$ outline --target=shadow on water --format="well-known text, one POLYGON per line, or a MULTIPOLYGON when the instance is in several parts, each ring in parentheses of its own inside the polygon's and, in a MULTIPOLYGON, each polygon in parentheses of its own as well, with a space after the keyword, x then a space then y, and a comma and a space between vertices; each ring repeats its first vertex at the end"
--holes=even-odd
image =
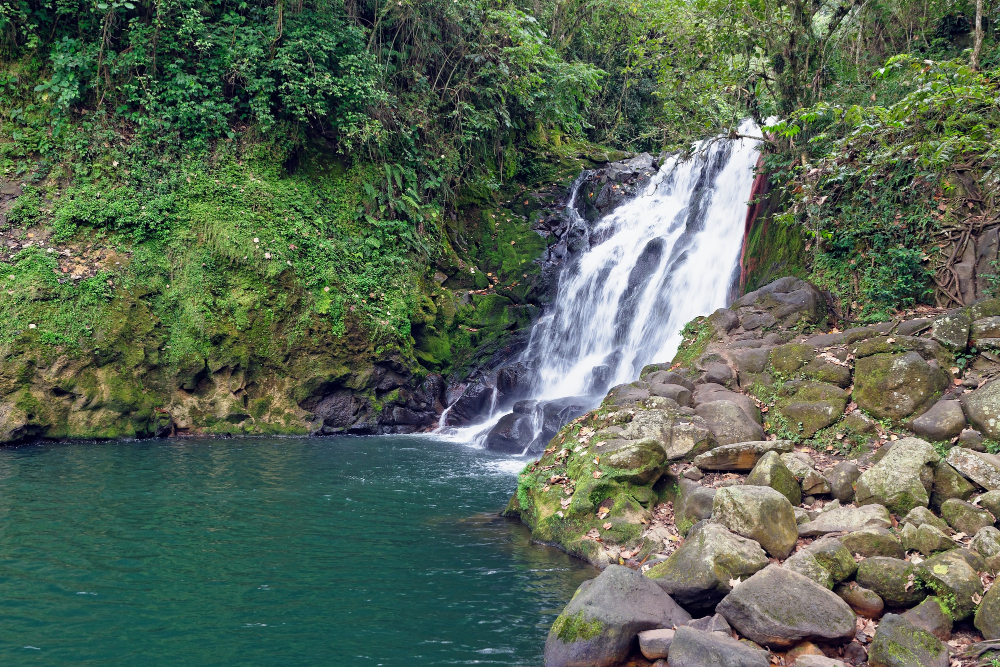
POLYGON ((556 550, 531 544, 523 525, 496 516, 514 490, 520 462, 461 445, 424 438, 374 437, 366 438, 192 440, 103 443, 46 444, 0 451, 0 583, 5 593, 0 615, 0 661, 9 665, 276 665, 538 665, 547 628, 581 581, 596 575, 595 569, 556 550))

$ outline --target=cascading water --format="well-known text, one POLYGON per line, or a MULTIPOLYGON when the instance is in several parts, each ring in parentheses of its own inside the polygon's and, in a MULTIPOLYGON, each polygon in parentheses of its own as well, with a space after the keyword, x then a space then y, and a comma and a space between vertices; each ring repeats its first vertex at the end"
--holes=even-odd
MULTIPOLYGON (((609 387, 636 379, 643 365, 672 358, 681 339, 680 329, 691 319, 727 305, 727 296, 738 267, 746 212, 758 156, 758 141, 718 139, 696 145, 692 159, 668 158, 641 193, 600 220, 590 229, 591 248, 563 269, 553 307, 535 324, 522 360, 533 369, 531 397, 540 401, 585 395, 585 407, 596 405, 609 387)), ((453 431, 454 438, 479 441, 501 417, 493 403, 486 423, 453 431)), ((565 215, 580 217, 574 202, 581 180, 577 180, 565 215)), ((739 129, 742 135, 758 133, 755 125, 747 120, 739 129)), ((531 417, 537 436, 544 420, 536 413, 531 417)))

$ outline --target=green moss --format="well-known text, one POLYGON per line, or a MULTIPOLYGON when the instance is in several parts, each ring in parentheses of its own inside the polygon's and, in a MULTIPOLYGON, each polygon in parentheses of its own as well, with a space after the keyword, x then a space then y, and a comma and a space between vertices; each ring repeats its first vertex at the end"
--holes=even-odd
POLYGON ((588 620, 582 610, 576 614, 571 616, 563 614, 559 616, 553 624, 551 631, 564 643, 572 643, 578 641, 586 641, 596 638, 601 634, 603 627, 601 622, 596 619, 588 620))

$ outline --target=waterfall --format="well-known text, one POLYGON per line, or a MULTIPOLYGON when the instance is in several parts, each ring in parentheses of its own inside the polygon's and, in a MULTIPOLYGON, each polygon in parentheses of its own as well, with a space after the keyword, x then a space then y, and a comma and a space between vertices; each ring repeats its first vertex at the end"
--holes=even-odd
MULTIPOLYGON (((590 227, 591 247, 562 270, 554 303, 534 327, 521 359, 533 368, 531 398, 541 401, 585 395, 587 408, 598 404, 609 387, 637 379, 643 365, 671 360, 680 342, 682 326, 694 318, 726 305, 730 286, 738 274, 747 205, 753 182, 759 142, 747 139, 716 139, 696 144, 691 159, 668 158, 644 190, 590 227)), ((487 430, 501 421, 493 406, 487 423, 453 431, 454 438, 483 442, 487 430)), ((577 179, 565 214, 579 217, 574 201, 582 179, 577 179)), ((757 127, 747 120, 740 127, 741 134, 757 134, 757 127)), ((531 418, 536 427, 542 422, 538 407, 531 418)))

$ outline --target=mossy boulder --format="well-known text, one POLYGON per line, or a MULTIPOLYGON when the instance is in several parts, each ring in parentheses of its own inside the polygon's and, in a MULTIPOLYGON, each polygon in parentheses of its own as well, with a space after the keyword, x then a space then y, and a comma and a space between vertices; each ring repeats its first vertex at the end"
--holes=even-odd
POLYGON ((993 586, 986 593, 983 598, 981 603, 975 613, 974 622, 975 627, 982 633, 984 638, 988 640, 993 639, 1000 639, 1000 586, 993 586))
POLYGON ((862 474, 855 485, 858 505, 878 503, 903 516, 915 506, 928 506, 934 476, 933 465, 941 459, 929 443, 915 438, 906 438, 896 442, 888 453, 874 466, 862 474))
POLYGON ((952 497, 941 504, 941 515, 954 530, 971 536, 977 534, 981 528, 993 525, 995 520, 992 514, 988 511, 972 504, 952 497))
POLYGON ((888 530, 884 528, 866 528, 861 530, 853 531, 840 538, 842 542, 851 554, 857 554, 865 558, 880 556, 893 558, 901 560, 905 557, 905 551, 900 541, 888 530))
POLYGON ((930 524, 926 523, 916 526, 906 523, 900 532, 900 539, 906 551, 915 550, 928 557, 934 554, 957 548, 957 544, 942 530, 930 524))
POLYGON ((907 607, 915 605, 927 597, 927 591, 916 577, 918 573, 914 565, 904 560, 888 557, 876 557, 865 558, 859 565, 856 575, 858 584, 877 593, 889 607, 907 607))
POLYGON ((748 476, 745 483, 749 485, 764 486, 770 487, 778 491, 788 499, 793 506, 801 503, 802 491, 798 481, 781 460, 778 453, 773 450, 764 454, 748 476))
POLYGON ((938 517, 928 509, 924 507, 915 507, 906 514, 902 521, 905 524, 912 524, 914 528, 918 528, 924 524, 929 524, 942 531, 949 531, 948 523, 943 519, 938 517))
POLYGON ((946 314, 934 320, 931 329, 931 338, 954 352, 960 352, 966 349, 969 341, 972 319, 967 309, 962 309, 952 313, 946 314))
POLYGON ((797 525, 792 507, 787 498, 777 491, 768 487, 750 486, 732 486, 718 489, 713 504, 712 521, 721 524, 736 534, 756 541, 771 555, 780 559, 787 558, 794 548, 798 538, 797 525))
POLYGON ((770 441, 756 440, 757 441, 740 442, 716 447, 695 457, 693 461, 696 466, 703 470, 737 470, 750 471, 767 452, 787 453, 792 451, 794 444, 791 440, 774 440, 770 441))
POLYGON ((721 445, 750 441, 756 441, 763 440, 764 434, 762 427, 749 416, 737 403, 726 400, 715 400, 699 404, 696 408, 697 415, 705 420, 716 441, 721 445))
POLYGON ((964 478, 961 474, 945 461, 940 461, 935 465, 933 487, 929 506, 939 509, 946 500, 953 498, 966 501, 975 491, 976 487, 964 478))
POLYGON ((901 420, 927 408, 938 398, 947 387, 949 382, 948 376, 939 366, 930 364, 917 352, 881 353, 857 359, 855 365, 855 388, 853 396, 859 407, 879 418, 901 420))
POLYGON ((981 386, 974 391, 962 394, 960 401, 970 423, 987 437, 993 439, 1000 439, 1000 382, 993 380, 981 386))
POLYGON ((856 614, 868 618, 878 618, 884 610, 884 602, 875 592, 858 585, 857 582, 851 581, 836 586, 834 592, 849 605, 856 614))
POLYGON ((614 469, 611 473, 611 477, 619 481, 639 485, 645 485, 656 481, 662 473, 662 467, 666 459, 666 455, 660 443, 656 439, 648 438, 637 441, 629 441, 621 447, 605 455, 605 461, 607 466, 614 469))
POLYGON ((947 646, 931 633, 910 623, 901 616, 894 614, 886 614, 881 621, 869 650, 868 663, 870 667, 948 667, 950 663, 950 654, 947 646))
POLYGON ((931 590, 949 609, 952 618, 956 621, 964 620, 974 612, 984 592, 984 587, 977 572, 985 570, 985 563, 980 556, 966 549, 954 549, 927 559, 917 566, 917 572, 925 587, 931 590))
POLYGON ((859 507, 847 506, 839 507, 822 512, 812 520, 799 526, 799 534, 804 537, 809 537, 837 532, 849 532, 858 531, 869 528, 887 528, 892 525, 891 518, 885 507, 875 504, 859 507))
POLYGON ((970 543, 970 547, 984 558, 988 560, 1000 554, 1000 530, 991 525, 980 529, 975 535, 970 543))
POLYGON ((775 410, 787 423, 789 429, 807 438, 812 437, 818 431, 836 422, 843 414, 847 403, 844 390, 834 385, 821 382, 805 381, 788 381, 781 388, 775 410))

